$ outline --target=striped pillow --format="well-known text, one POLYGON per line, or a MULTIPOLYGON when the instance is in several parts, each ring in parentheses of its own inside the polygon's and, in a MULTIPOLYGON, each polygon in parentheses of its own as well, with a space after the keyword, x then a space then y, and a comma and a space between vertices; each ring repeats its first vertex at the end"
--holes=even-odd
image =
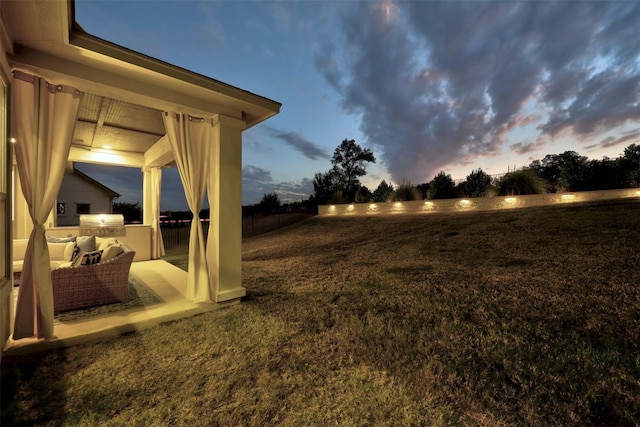
POLYGON ((102 255, 102 251, 94 251, 90 252, 83 252, 77 256, 74 262, 74 266, 91 265, 97 264, 100 262, 102 255))

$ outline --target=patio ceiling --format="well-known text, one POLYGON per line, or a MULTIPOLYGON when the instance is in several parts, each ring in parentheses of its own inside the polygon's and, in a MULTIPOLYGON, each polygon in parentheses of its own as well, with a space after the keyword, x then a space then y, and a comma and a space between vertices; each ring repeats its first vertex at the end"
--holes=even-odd
POLYGON ((85 94, 81 101, 76 125, 72 141, 73 149, 96 150, 111 150, 121 153, 144 154, 165 135, 165 131, 161 111, 146 107, 92 94, 85 94))
POLYGON ((57 84, 70 85, 84 92, 80 106, 69 159, 73 161, 131 166, 136 167, 154 166, 167 167, 174 163, 165 133, 161 111, 180 111, 205 117, 219 114, 243 121, 248 128, 278 113, 281 104, 268 99, 127 49, 89 35, 75 23, 74 1, 42 0, 23 0, 10 2, 0 1, 0 17, 8 31, 0 35, 0 40, 5 47, 11 67, 43 76, 57 84))

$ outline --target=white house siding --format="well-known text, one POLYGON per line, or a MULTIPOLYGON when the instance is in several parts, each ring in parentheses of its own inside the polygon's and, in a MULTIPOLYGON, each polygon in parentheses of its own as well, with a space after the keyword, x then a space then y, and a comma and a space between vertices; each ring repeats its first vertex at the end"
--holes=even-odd
POLYGON ((79 225, 79 214, 77 214, 77 204, 89 204, 90 206, 90 214, 112 213, 112 200, 111 196, 108 192, 86 180, 74 173, 65 173, 56 203, 56 210, 57 226, 75 226, 79 225), (64 214, 57 209, 60 204, 64 204, 64 214))

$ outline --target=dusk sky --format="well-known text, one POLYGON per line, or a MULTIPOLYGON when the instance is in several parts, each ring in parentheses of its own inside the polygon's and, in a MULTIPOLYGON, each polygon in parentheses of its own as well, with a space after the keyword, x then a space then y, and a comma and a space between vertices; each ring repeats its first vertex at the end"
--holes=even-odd
MULTIPOLYGON (((640 144, 640 2, 634 1, 293 1, 76 1, 76 20, 90 34, 282 103, 281 113, 243 133, 243 205, 258 203, 264 194, 275 191, 283 202, 307 199, 313 192, 313 174, 331 169, 330 156, 343 139, 351 139, 373 151, 377 161, 361 181, 373 191, 383 179, 396 184, 407 178, 413 184, 428 182, 441 170, 460 180, 479 167, 489 174, 498 174, 528 165, 533 160, 571 150, 593 159, 618 157, 630 143, 640 144)), ((120 202, 141 202, 141 171, 81 165, 79 169, 121 194, 120 202)), ((165 172, 161 209, 188 210, 175 167, 165 172)))

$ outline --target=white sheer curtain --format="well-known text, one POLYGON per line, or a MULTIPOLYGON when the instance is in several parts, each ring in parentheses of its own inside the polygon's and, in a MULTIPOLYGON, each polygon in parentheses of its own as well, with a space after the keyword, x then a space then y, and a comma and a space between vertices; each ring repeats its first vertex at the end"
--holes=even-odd
POLYGON ((13 71, 12 103, 12 133, 16 140, 14 145, 17 165, 22 189, 33 224, 33 229, 30 235, 20 278, 20 286, 14 328, 13 339, 19 339, 28 337, 49 338, 53 336, 53 297, 50 273, 50 263, 44 225, 56 199, 63 177, 82 93, 70 87, 53 85, 38 77, 29 75, 19 71, 13 71))
POLYGON ((157 259, 162 257, 165 253, 162 234, 160 224, 160 206, 162 175, 162 168, 154 167, 144 169, 143 173, 144 197, 143 209, 144 219, 144 224, 151 226, 151 259, 157 259))
POLYGON ((203 119, 192 117, 187 114, 180 114, 164 112, 163 116, 165 127, 183 185, 187 202, 193 216, 190 234, 187 291, 187 297, 195 302, 203 302, 211 300, 211 292, 206 261, 206 257, 204 237, 199 215, 203 205, 207 181, 207 165, 212 142, 212 123, 203 119))

